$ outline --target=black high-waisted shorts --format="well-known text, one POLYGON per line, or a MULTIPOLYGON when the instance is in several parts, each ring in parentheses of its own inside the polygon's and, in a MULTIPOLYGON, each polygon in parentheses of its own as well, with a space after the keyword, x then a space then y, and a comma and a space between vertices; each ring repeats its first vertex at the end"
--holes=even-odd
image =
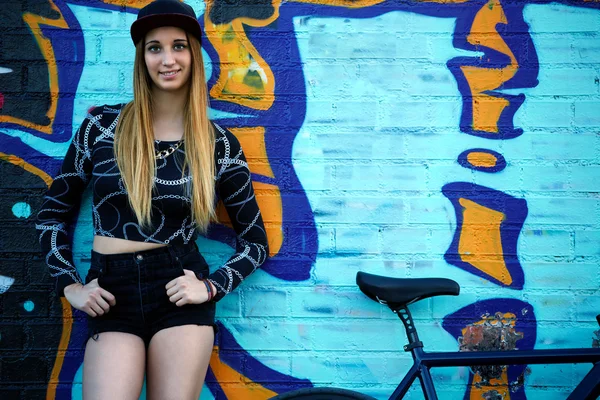
POLYGON ((86 284, 97 277, 99 286, 113 294, 116 299, 116 305, 111 307, 108 313, 101 316, 87 318, 89 337, 98 340, 100 333, 111 331, 131 333, 142 338, 147 346, 154 334, 163 329, 175 326, 191 324, 212 326, 216 334, 215 315, 215 302, 199 304, 187 304, 179 307, 169 301, 165 287, 168 282, 184 274, 183 269, 194 271, 200 278, 208 275, 209 269, 204 257, 200 254, 196 243, 189 244, 175 245, 170 244, 164 247, 132 253, 102 254, 92 250, 91 265, 85 280, 86 284))

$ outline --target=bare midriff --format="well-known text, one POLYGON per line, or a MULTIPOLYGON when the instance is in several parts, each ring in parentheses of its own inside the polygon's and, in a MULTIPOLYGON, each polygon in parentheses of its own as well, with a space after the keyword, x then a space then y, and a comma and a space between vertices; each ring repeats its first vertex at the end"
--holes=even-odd
POLYGON ((166 244, 156 243, 150 243, 102 236, 95 235, 93 242, 93 250, 102 254, 113 254, 137 252, 166 246, 166 244))

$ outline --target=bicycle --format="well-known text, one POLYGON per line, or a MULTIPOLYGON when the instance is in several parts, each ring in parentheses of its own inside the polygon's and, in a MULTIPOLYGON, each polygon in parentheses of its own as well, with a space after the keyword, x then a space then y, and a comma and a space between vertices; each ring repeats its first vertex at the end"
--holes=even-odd
MULTIPOLYGON (((460 286, 455 281, 444 278, 392 278, 359 272, 356 277, 356 282, 362 292, 371 299, 387 306, 400 317, 405 327, 408 344, 404 346, 404 350, 412 354, 414 363, 388 400, 401 400, 417 377, 420 382, 422 391, 426 400, 438 400, 429 369, 435 367, 458 367, 465 366, 477 368, 483 366, 504 366, 508 365, 590 363, 595 364, 573 391, 567 400, 592 400, 600 396, 600 349, 588 348, 579 348, 552 350, 475 351, 471 352, 424 352, 422 343, 419 339, 408 305, 430 297, 445 295, 457 296, 460 292, 460 286)), ((375 400, 373 397, 346 389, 322 387, 301 389, 283 393, 271 398, 271 400, 375 400)), ((600 315, 596 317, 600 325, 600 315)))

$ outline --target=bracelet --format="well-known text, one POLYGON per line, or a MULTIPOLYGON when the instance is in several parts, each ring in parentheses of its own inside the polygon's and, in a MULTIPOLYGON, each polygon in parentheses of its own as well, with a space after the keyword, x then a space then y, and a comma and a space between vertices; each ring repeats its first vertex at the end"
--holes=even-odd
POLYGON ((205 279, 202 279, 202 281, 205 285, 207 289, 208 295, 208 301, 212 300, 212 299, 214 296, 212 289, 209 282, 205 279))

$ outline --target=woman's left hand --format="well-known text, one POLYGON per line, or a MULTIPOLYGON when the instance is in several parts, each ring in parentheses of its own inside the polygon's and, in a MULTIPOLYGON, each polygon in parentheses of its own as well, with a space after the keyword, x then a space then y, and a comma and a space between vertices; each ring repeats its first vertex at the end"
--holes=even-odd
POLYGON ((194 272, 186 269, 184 269, 184 275, 176 278, 169 282, 165 287, 167 291, 166 293, 172 303, 174 303, 178 306, 182 306, 186 304, 199 304, 207 302, 209 297, 206 286, 202 281, 198 280, 194 272))

